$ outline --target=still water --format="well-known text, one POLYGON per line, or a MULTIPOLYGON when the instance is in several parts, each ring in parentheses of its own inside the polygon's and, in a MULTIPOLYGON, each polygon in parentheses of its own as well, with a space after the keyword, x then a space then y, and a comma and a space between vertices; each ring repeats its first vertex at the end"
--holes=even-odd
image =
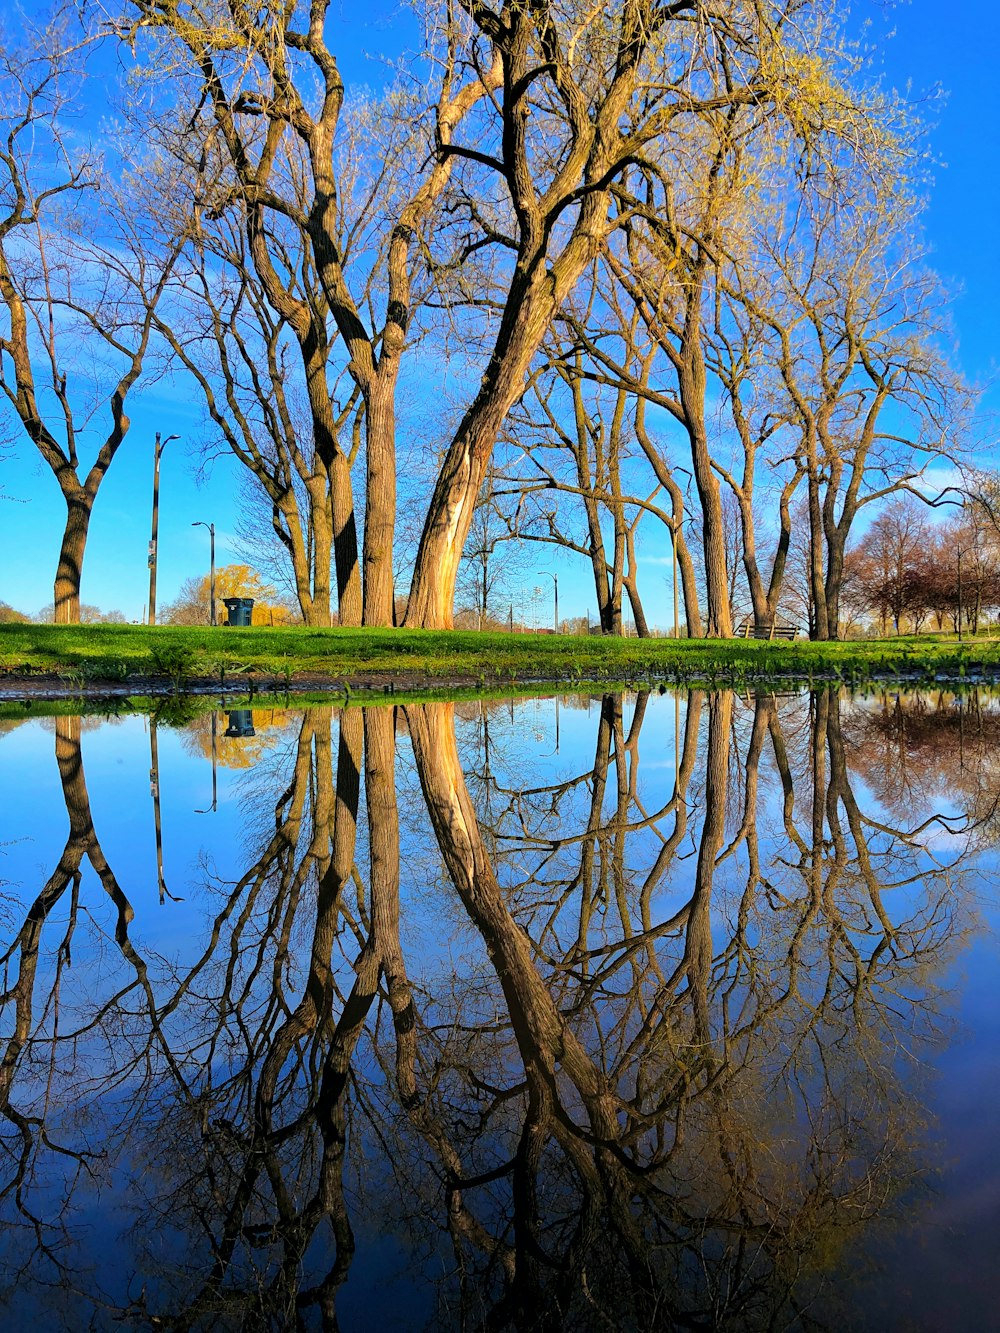
POLYGON ((503 702, 228 712, 0 722, 0 1323, 3 1327, 226 1329, 986 1329, 1000 1327, 998 844, 1000 837, 1000 698, 826 692, 579 695, 503 702))

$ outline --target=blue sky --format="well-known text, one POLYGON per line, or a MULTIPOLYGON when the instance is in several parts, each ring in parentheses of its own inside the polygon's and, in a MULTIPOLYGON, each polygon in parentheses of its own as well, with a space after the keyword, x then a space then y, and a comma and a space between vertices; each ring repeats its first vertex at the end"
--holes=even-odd
MULTIPOLYGON (((1000 6, 981 0, 950 7, 946 22, 932 0, 917 0, 892 7, 872 0, 854 5, 852 23, 873 49, 874 64, 888 84, 908 93, 937 125, 930 138, 937 166, 930 206, 924 222, 935 266, 955 294, 952 315, 959 341, 958 361, 969 380, 987 387, 982 432, 989 439, 988 409, 998 404, 995 324, 1000 302, 1000 265, 997 260, 1000 152, 993 102, 996 54, 1000 46, 1000 6)), ((179 381, 161 383, 129 401, 133 426, 103 486, 95 508, 84 574, 83 599, 107 609, 117 607, 131 620, 141 617, 146 600, 152 453, 155 431, 182 436, 165 451, 161 471, 159 603, 172 599, 184 579, 207 569, 207 533, 190 525, 199 519, 217 524, 219 564, 236 559, 233 540, 238 514, 238 468, 226 457, 215 463, 207 480, 197 481, 195 452, 203 419, 195 398, 179 381)), ((0 465, 3 488, 15 501, 0 503, 0 598, 31 614, 49 600, 65 509, 55 481, 31 446, 19 439, 13 457, 0 465)), ((362 10, 345 0, 332 12, 333 41, 347 85, 379 85, 387 75, 387 63, 418 40, 411 13, 386 0, 370 0, 362 10)), ((589 567, 582 559, 553 559, 551 546, 538 552, 539 568, 560 572, 560 612, 566 616, 596 611, 589 567)), ((669 579, 659 546, 651 541, 642 551, 649 564, 642 581, 651 621, 662 626, 668 622, 669 579)), ((549 580, 528 570, 523 580, 527 588, 549 580)), ((26 13, 43 9, 28 0, 26 13)))

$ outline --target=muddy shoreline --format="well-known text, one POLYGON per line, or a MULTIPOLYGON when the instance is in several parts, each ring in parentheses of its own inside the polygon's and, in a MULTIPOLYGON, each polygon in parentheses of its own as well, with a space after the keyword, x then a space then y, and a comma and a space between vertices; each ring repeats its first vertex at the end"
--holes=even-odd
POLYGON ((0 703, 62 702, 78 698, 85 704, 134 698, 197 697, 211 696, 238 699, 319 693, 344 696, 386 697, 399 693, 439 692, 450 690, 478 690, 491 695, 508 687, 518 693, 528 689, 563 688, 572 692, 588 687, 626 686, 633 688, 679 687, 758 688, 839 684, 857 689, 868 685, 906 688, 992 685, 1000 682, 1000 668, 980 667, 964 674, 945 671, 933 673, 873 672, 852 676, 833 670, 750 673, 734 673, 721 663, 718 672, 701 670, 625 673, 568 680, 564 675, 544 673, 492 675, 487 685, 481 674, 469 672, 434 673, 418 670, 372 671, 338 675, 300 671, 288 677, 267 672, 241 673, 221 681, 216 677, 193 677, 178 683, 163 675, 136 675, 121 679, 92 678, 80 683, 56 673, 11 674, 0 678, 0 703))

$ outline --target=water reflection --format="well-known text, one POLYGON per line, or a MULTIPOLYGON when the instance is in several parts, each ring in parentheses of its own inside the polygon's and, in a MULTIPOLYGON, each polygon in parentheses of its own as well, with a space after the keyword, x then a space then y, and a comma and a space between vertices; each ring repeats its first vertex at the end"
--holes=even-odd
MULTIPOLYGON (((214 812, 235 811, 236 845, 205 849, 184 894, 165 889, 158 721, 149 726, 157 882, 164 913, 190 911, 183 937, 161 947, 134 909, 102 852, 88 796, 79 718, 55 720, 55 757, 69 829, 58 863, 32 901, 7 900, 0 1086, 4 1284, 10 1309, 105 1326, 192 1328, 368 1327, 378 1309, 405 1328, 755 1328, 860 1325, 858 1256, 919 1211, 935 1161, 922 1070, 950 1029, 952 961, 974 927, 977 867, 996 835, 998 713, 993 700, 883 696, 855 702, 829 689, 808 695, 564 698, 535 742, 533 705, 419 705, 199 717, 182 733, 185 751, 212 765, 214 812), (218 795, 218 768, 237 777, 230 808, 218 795)), ((130 860, 131 898, 157 911, 130 860)), ((176 835, 195 842, 218 824, 194 820, 176 835)))

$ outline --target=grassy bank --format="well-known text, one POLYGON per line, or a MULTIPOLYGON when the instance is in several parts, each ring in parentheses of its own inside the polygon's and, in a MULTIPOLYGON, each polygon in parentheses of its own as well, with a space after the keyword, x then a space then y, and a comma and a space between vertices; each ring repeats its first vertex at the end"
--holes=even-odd
POLYGON ((739 640, 648 640, 576 636, 398 630, 279 628, 218 629, 181 627, 12 625, 0 627, 0 688, 4 693, 45 684, 79 691, 121 686, 137 689, 152 684, 181 690, 196 683, 236 689, 252 681, 259 688, 389 686, 411 689, 438 682, 487 688, 515 681, 549 681, 571 684, 584 681, 653 679, 739 683, 768 680, 832 680, 961 678, 971 674, 1000 675, 1000 641, 981 639, 959 645, 953 638, 921 636, 827 644, 800 641, 773 643, 739 640))

